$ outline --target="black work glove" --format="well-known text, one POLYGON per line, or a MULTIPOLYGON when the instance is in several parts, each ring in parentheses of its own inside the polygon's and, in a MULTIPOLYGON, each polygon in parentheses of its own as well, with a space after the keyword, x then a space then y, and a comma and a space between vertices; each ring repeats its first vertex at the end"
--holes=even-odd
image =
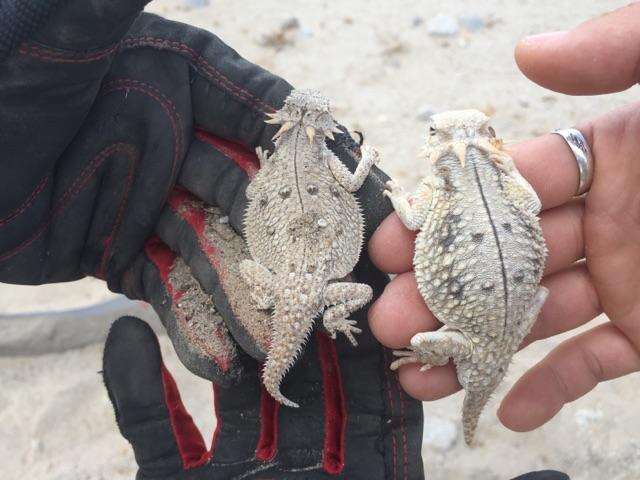
MULTIPOLYGON (((210 33, 139 12, 144 2, 117 0, 69 0, 45 4, 4 0, 1 15, 14 15, 16 21, 0 21, 0 151, 3 169, 0 184, 0 282, 36 284, 71 280, 90 275, 105 279, 111 289, 150 302, 158 312, 182 361, 194 372, 227 387, 218 389, 216 412, 221 421, 212 458, 203 460, 197 437, 182 414, 147 329, 120 323, 114 328, 105 353, 105 379, 123 432, 133 444, 141 467, 139 478, 232 478, 255 471, 270 472, 269 478, 321 478, 338 475, 344 478, 422 478, 421 446, 422 406, 405 395, 388 369, 389 353, 376 344, 368 329, 364 310, 355 316, 363 330, 356 350, 342 338, 334 342, 320 331, 312 337, 302 358, 284 381, 283 392, 302 404, 300 409, 280 408, 260 388, 258 360, 264 355, 264 332, 242 314, 242 295, 237 295, 235 261, 241 254, 228 230, 205 222, 212 217, 240 231, 248 175, 255 169, 254 147, 269 148, 275 128, 264 124, 264 114, 280 107, 292 86, 243 59, 210 33), (190 322, 199 315, 197 298, 212 297, 218 313, 211 323, 190 322), (170 440, 181 423, 187 426, 186 443, 170 440), (221 208, 214 215, 194 197, 221 208), (195 274, 203 290, 192 282, 195 274)), ((380 195, 385 178, 378 170, 361 190, 360 199, 366 208, 367 238, 390 209, 380 195)), ((356 269, 357 280, 371 284, 378 295, 387 280, 364 257, 356 269)), ((344 133, 329 146, 353 169, 359 147, 344 133)))

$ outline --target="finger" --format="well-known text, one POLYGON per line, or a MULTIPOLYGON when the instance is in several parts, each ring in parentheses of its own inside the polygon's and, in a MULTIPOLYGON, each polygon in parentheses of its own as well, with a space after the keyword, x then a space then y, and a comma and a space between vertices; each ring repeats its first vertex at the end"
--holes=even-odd
POLYGON ((392 213, 383 220, 375 231, 368 244, 368 252, 373 263, 381 270, 388 273, 401 273, 410 271, 413 267, 414 244, 416 236, 416 232, 409 231, 402 223, 400 219, 396 213, 392 213))
POLYGON ((545 267, 545 276, 557 272, 569 266, 584 257, 584 239, 583 228, 584 202, 581 198, 566 204, 544 212, 540 218, 540 224, 548 251, 547 261, 545 267))
POLYGON ((498 415, 502 423, 509 428, 516 431, 529 431, 544 424, 560 411, 564 404, 574 401, 591 390, 600 382, 616 378, 640 370, 640 354, 624 334, 611 323, 606 323, 564 342, 526 373, 513 387, 501 404, 498 415))
POLYGON ((590 321, 603 312, 598 299, 598 295, 585 263, 580 263, 542 279, 542 285, 549 289, 549 294, 537 320, 534 324, 529 334, 524 340, 522 346, 528 345, 534 341, 552 336, 573 329, 590 321))
POLYGON ((250 292, 240 274, 238 267, 241 261, 249 258, 244 241, 226 222, 220 210, 206 205, 185 191, 176 189, 172 192, 167 205, 157 224, 156 231, 161 239, 184 260, 204 291, 212 297, 216 310, 223 319, 227 328, 246 353, 263 362, 270 342, 270 319, 268 311, 255 308, 250 292))
POLYGON ((192 373, 221 385, 227 386, 237 384, 243 377, 246 367, 220 313, 215 309, 210 295, 203 291, 200 285, 192 275, 187 264, 155 236, 145 243, 144 252, 139 255, 125 274, 122 283, 124 293, 131 298, 143 299, 151 304, 163 323, 181 361, 192 373))
POLYGON ((397 275, 386 287, 382 294, 369 310, 368 317, 371 330, 380 343, 390 348, 400 349, 409 345, 411 337, 417 333, 438 329, 440 324, 428 309, 418 289, 413 271, 397 275))
POLYGON ((451 362, 446 365, 442 366, 433 367, 423 372, 420 371, 421 364, 411 364, 400 367, 398 371, 399 379, 402 388, 412 397, 422 401, 431 401, 446 397, 458 391, 461 387, 458 381, 455 366, 451 362))
POLYGON ((116 321, 111 328, 105 344, 103 363, 103 374, 105 385, 114 408, 118 425, 122 434, 132 445, 136 459, 142 472, 164 477, 177 475, 184 469, 199 465, 208 460, 208 453, 201 435, 183 406, 175 383, 163 364, 156 336, 146 323, 134 317, 123 317, 116 321))
POLYGON ((515 57, 519 67, 526 76, 543 87, 563 93, 575 95, 591 95, 615 92, 627 89, 639 81, 640 61, 640 32, 637 27, 640 21, 640 5, 635 3, 589 21, 569 31, 551 33, 529 37, 521 41, 516 48, 515 57))

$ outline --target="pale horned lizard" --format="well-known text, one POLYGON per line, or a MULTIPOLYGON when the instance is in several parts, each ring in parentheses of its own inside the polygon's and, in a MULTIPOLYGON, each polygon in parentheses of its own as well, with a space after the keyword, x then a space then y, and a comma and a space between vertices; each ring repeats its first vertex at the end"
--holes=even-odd
POLYGON ((353 175, 325 144, 326 137, 333 139, 338 130, 330 112, 328 100, 315 91, 295 89, 285 101, 284 106, 266 122, 282 125, 274 137, 275 149, 272 155, 258 149, 261 168, 249 185, 246 192, 249 202, 245 217, 245 234, 252 260, 244 260, 240 266, 243 277, 252 290, 251 294, 259 309, 272 309, 271 341, 263 371, 263 382, 268 392, 278 401, 289 406, 299 406, 280 393, 280 384, 302 349, 312 329, 315 317, 323 311, 323 324, 332 337, 341 331, 356 346, 354 334, 360 332, 348 315, 366 304, 372 297, 372 290, 368 285, 348 282, 333 282, 349 274, 357 262, 362 248, 364 226, 360 207, 353 193, 359 189, 378 158, 375 150, 363 147, 362 156, 353 175))
POLYGON ((462 414, 465 442, 471 444, 482 409, 505 374, 511 359, 534 322, 548 294, 547 289, 539 286, 545 263, 546 249, 537 217, 542 205, 533 189, 517 170, 511 157, 506 153, 484 114, 473 109, 433 115, 424 155, 431 161, 432 173, 422 180, 415 193, 410 198, 393 182, 388 182, 386 193, 403 223, 411 230, 419 230, 415 243, 414 266, 418 288, 431 311, 445 326, 437 331, 415 334, 408 350, 394 353, 401 358, 392 363, 393 370, 406 363, 421 362, 424 369, 454 360, 459 381, 465 391, 462 414))

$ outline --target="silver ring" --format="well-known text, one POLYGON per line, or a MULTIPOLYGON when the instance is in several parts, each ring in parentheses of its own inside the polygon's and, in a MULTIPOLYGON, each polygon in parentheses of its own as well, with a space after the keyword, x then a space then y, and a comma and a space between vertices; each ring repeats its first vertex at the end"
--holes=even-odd
POLYGON ((589 190, 593 177, 594 166, 593 157, 589 146, 584 136, 579 130, 572 128, 566 129, 557 129, 551 133, 561 136, 565 141, 573 153, 577 163, 579 172, 579 183, 576 195, 581 195, 589 190))

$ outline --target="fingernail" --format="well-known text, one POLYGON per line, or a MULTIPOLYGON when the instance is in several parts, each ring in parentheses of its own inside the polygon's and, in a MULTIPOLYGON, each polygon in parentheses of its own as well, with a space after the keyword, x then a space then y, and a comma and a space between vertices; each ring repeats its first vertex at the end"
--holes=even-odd
POLYGON ((520 42, 524 44, 531 45, 545 43, 551 41, 556 41, 567 33, 567 31, 555 31, 553 32, 548 32, 540 34, 532 35, 525 38, 520 42))

